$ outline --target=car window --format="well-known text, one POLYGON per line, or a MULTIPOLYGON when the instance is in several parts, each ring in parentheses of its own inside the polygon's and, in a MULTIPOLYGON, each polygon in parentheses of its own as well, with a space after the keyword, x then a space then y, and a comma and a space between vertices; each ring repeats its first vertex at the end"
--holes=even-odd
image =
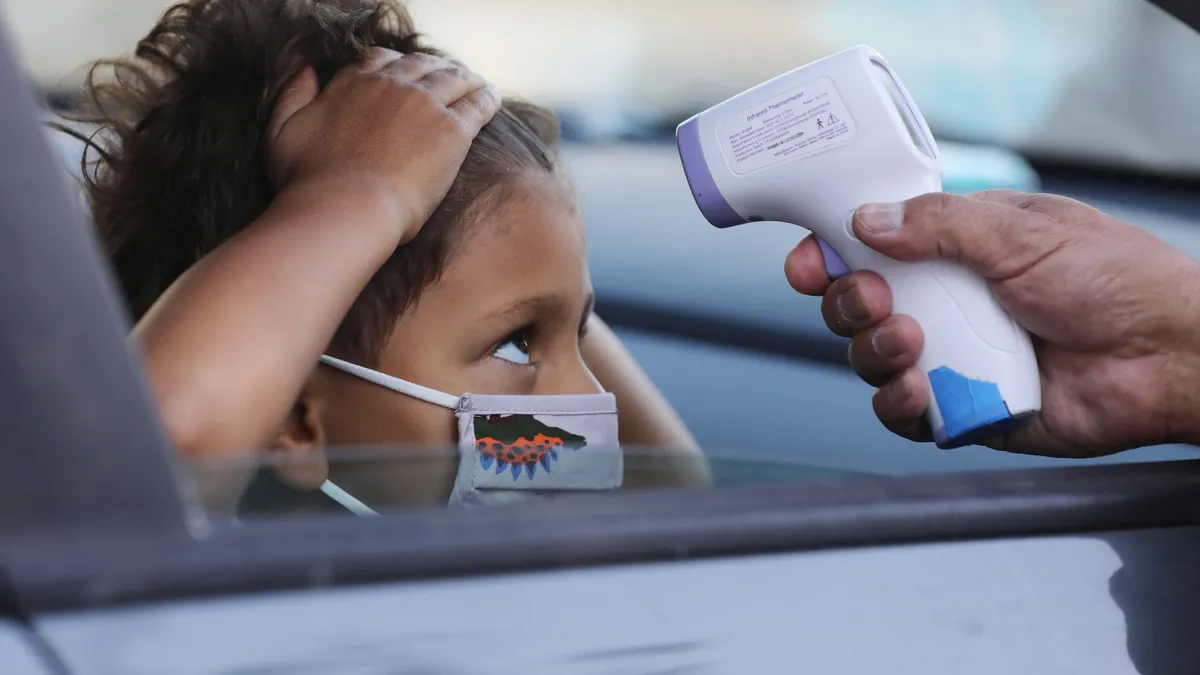
MULTIPOLYGON (((879 0, 698 0, 682 10, 677 3, 417 0, 409 3, 421 30, 507 90, 553 107, 560 115, 588 231, 600 315, 607 317, 694 433, 705 454, 697 460, 717 488, 742 484, 1055 466, 1066 462, 968 448, 944 453, 894 437, 873 419, 869 388, 845 368, 845 343, 824 330, 817 300, 795 296, 779 272, 784 254, 803 232, 778 224, 726 233, 705 225, 686 189, 670 139, 676 124, 687 116, 759 82, 826 54, 863 42, 880 49, 901 76, 947 151, 946 186, 964 191, 989 187, 1039 188, 1036 164, 1047 159, 1079 166, 1101 163, 1136 173, 1190 175, 1200 168, 1200 128, 1191 122, 1200 98, 1200 38, 1144 0, 932 0, 902 3, 879 0)), ((128 51, 169 3, 165 0, 0 0, 31 77, 52 106, 78 92, 83 62, 128 51)), ((424 472, 447 481, 445 462, 456 450, 383 447, 351 459, 360 449, 331 450, 331 464, 346 472, 341 489, 376 508, 399 508, 418 504, 396 487, 424 472)), ((265 459, 251 458, 254 469, 235 492, 252 511, 329 509, 330 495, 312 488, 290 491, 265 459)), ((626 448, 625 483, 669 487, 673 469, 654 464, 654 449, 626 448)), ((1192 457, 1194 449, 1170 445, 1097 461, 1145 461, 1192 457)), ((1192 223, 1158 218, 1143 225, 1190 244, 1192 223)), ((79 145, 55 137, 66 168, 75 170, 79 145)), ((198 476, 227 468, 200 466, 198 476)))
MULTIPOLYGON (((349 516, 371 516, 390 512, 461 505, 454 494, 464 486, 458 474, 473 458, 462 456, 456 446, 373 446, 325 448, 328 473, 316 482, 299 481, 280 465, 289 459, 283 454, 260 454, 193 461, 186 465, 206 496, 208 511, 216 520, 246 521, 284 515, 331 514, 349 516)), ((873 472, 809 463, 802 453, 766 452, 743 447, 733 451, 709 451, 692 454, 673 449, 627 445, 618 447, 567 448, 562 453, 589 453, 592 457, 619 456, 620 473, 614 490, 537 489, 535 479, 566 466, 561 457, 541 463, 528 463, 517 457, 504 462, 504 455, 482 468, 489 487, 479 489, 485 498, 468 504, 483 507, 541 498, 563 500, 582 496, 593 498, 636 491, 682 489, 720 489, 762 485, 825 483, 871 476, 873 472), (489 499, 487 493, 500 494, 503 498, 489 499)))

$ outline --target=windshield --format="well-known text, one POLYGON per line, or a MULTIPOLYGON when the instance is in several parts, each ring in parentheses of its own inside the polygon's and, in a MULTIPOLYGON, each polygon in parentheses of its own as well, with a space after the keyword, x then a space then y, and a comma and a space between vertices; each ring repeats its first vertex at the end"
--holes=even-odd
MULTIPOLYGON (((1040 158, 1177 174, 1200 172, 1200 129, 1192 121, 1200 100, 1200 39, 1189 29, 1144 0, 747 0, 736 3, 701 0, 686 3, 621 0, 593 3, 540 0, 413 0, 409 4, 421 30, 505 89, 557 108, 574 136, 596 139, 669 137, 682 118, 757 83, 832 52, 863 43, 876 47, 899 73, 938 137, 1003 146, 1040 158)), ((49 90, 70 89, 78 80, 80 65, 89 59, 126 52, 168 2, 161 0, 57 0, 53 2, 3 1, 4 8, 35 78, 49 90)))

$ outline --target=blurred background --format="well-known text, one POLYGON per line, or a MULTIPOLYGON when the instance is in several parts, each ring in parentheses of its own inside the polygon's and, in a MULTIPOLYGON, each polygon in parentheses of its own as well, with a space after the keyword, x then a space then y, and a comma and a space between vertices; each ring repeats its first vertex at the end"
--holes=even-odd
MULTIPOLYGON (((770 222, 718 232, 698 216, 673 147, 674 127, 689 115, 773 76, 843 48, 866 42, 883 53, 917 100, 943 148, 947 191, 965 192, 990 187, 1053 191, 1080 198, 1139 225, 1194 255, 1200 255, 1200 190, 1195 189, 1200 173, 1200 36, 1143 0, 659 0, 413 0, 410 4, 419 29, 505 90, 556 108, 563 121, 567 156, 588 222, 591 265, 599 297, 598 312, 615 326, 709 452, 763 467, 758 475, 937 472, 1052 465, 1054 461, 971 449, 945 453, 890 436, 876 421, 870 407, 871 390, 845 368, 845 343, 827 333, 820 318, 818 301, 793 294, 781 274, 785 254, 806 233, 793 226, 770 222)), ((129 51, 169 2, 159 0, 0 0, 33 81, 51 105, 77 89, 82 63, 129 51)), ((1141 461, 1194 456, 1193 448, 1161 446, 1102 461, 1141 461)), ((77 163, 77 147, 59 138, 68 170, 77 163)))
MULTIPOLYGON (((1189 30, 1142 0, 760 0, 608 0, 601 2, 534 0, 410 0, 419 28, 505 89, 560 108, 575 132, 592 140, 669 134, 681 118, 769 77, 837 50, 865 42, 880 50, 897 69, 940 137, 1004 145, 1030 153, 1194 175, 1200 173, 1200 130, 1192 121, 1200 99, 1196 63, 1200 61, 1200 44, 1189 30)), ((165 0, 3 0, 2 5, 37 83, 53 91, 77 85, 80 65, 91 59, 126 52, 170 3, 165 0)))

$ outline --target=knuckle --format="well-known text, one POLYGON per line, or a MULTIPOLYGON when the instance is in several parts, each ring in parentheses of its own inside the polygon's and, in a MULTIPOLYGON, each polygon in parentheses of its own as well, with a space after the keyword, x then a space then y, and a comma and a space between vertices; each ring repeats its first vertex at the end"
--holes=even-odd
POLYGON ((439 71, 434 71, 424 75, 420 79, 416 80, 414 84, 426 91, 431 91, 441 86, 445 80, 444 74, 439 71))
POLYGON ((430 87, 421 82, 405 83, 405 89, 414 97, 426 104, 432 104, 436 103, 436 99, 430 87))
POLYGON ((460 109, 460 118, 468 127, 476 128, 494 111, 494 105, 487 96, 476 93, 463 98, 456 106, 460 109))
POLYGON ((436 122, 436 126, 442 133, 451 134, 459 136, 466 136, 467 126, 461 116, 455 111, 440 104, 436 122))
POLYGON ((374 59, 384 61, 393 61, 402 59, 404 55, 397 51, 381 46, 373 46, 367 51, 367 59, 374 59))
POLYGON ((366 72, 356 73, 354 79, 355 84, 361 84, 369 87, 375 90, 385 90, 402 81, 396 72, 388 68, 366 72))
POLYGON ((1079 203, 1056 195, 1039 193, 1026 195, 1015 204, 1017 208, 1031 214, 1046 216, 1056 221, 1070 205, 1079 203))
POLYGON ((916 223, 938 223, 946 219, 957 203, 957 197, 943 192, 937 192, 917 197, 913 201, 917 217, 916 223))
POLYGON ((452 116, 456 131, 463 139, 473 139, 480 126, 474 120, 472 115, 453 114, 452 116))
POLYGON ((1047 196, 1043 194, 1028 194, 1019 199, 1015 205, 1018 209, 1030 211, 1037 211, 1044 208, 1047 204, 1047 196))
POLYGON ((457 69, 449 68, 442 68, 430 72, 423 77, 422 81, 428 84, 429 88, 435 88, 447 86, 461 77, 457 69))
POLYGON ((1006 188, 993 188, 972 193, 968 196, 973 199, 981 201, 991 201, 1009 203, 1016 201, 1028 196, 1029 194, 1006 188))
POLYGON ((477 95, 469 95, 461 98, 458 105, 463 113, 462 117, 474 116, 483 113, 486 105, 477 95))
POLYGON ((454 129, 465 135, 471 130, 471 125, 469 117, 446 107, 444 117, 445 122, 448 127, 453 126, 454 129))

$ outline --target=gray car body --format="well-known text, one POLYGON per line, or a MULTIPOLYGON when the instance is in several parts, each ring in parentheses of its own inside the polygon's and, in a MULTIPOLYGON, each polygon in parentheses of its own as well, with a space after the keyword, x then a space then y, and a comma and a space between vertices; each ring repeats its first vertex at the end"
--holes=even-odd
POLYGON ((1200 653, 1179 638, 1181 629, 1198 626, 1181 601, 1165 616, 1168 589, 1181 587, 1160 570, 1132 569, 1121 558, 1129 537, 1069 537, 908 546, 495 576, 429 583, 381 584, 358 589, 318 590, 40 616, 33 625, 76 675, 161 675, 168 667, 172 675, 356 675, 459 674, 597 675, 613 673, 893 675, 1117 675, 1194 673, 1200 653), (1149 615, 1139 603, 1160 603, 1149 615))

